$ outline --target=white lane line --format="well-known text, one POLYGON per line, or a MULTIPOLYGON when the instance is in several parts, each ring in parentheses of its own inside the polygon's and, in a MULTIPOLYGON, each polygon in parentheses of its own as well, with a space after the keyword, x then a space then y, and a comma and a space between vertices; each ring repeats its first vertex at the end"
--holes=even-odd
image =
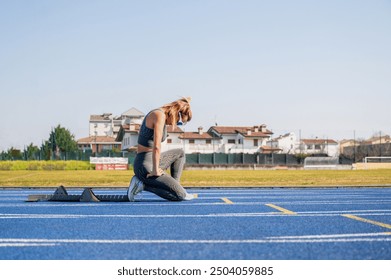
MULTIPOLYGON (((234 205, 241 206, 262 205, 269 203, 280 205, 342 205, 377 205, 384 204, 391 205, 391 200, 353 201, 297 201, 293 202, 287 201, 278 201, 262 200, 264 201, 246 202, 235 201, 234 205)), ((94 207, 121 206, 125 205, 122 203, 107 203, 109 202, 95 203, 67 202, 68 203, 52 202, 24 202, 22 203, 0 203, 0 207, 14 208, 43 207, 94 207)), ((183 207, 206 206, 215 206, 228 205, 219 198, 216 202, 185 202, 181 203, 159 202, 155 202, 151 203, 149 202, 137 201, 133 203, 127 203, 126 205, 130 207, 148 207, 152 206, 167 207, 183 207)), ((206 200, 203 197, 202 200, 206 200)))
POLYGON ((11 242, 7 243, 8 242, 2 243, 0 241, 0 248, 3 247, 33 247, 50 246, 55 246, 59 244, 53 243, 45 243, 43 242, 39 243, 33 243, 29 242, 21 243, 14 242, 16 243, 11 242))
POLYGON ((50 246, 72 244, 142 244, 252 244, 275 243, 319 243, 342 242, 391 242, 391 233, 387 232, 383 233, 373 233, 351 234, 320 235, 306 236, 291 236, 271 237, 267 237, 259 239, 250 239, 238 240, 230 239, 224 240, 202 239, 186 239, 182 240, 174 239, 150 239, 152 240, 144 239, 63 239, 0 239, 0 247, 40 246, 50 246))
MULTIPOLYGON (((0 219, 76 219, 113 218, 117 218, 121 219, 124 218, 128 219, 147 218, 214 218, 247 217, 288 217, 293 215, 287 215, 282 212, 247 212, 243 213, 237 212, 233 212, 229 213, 218 213, 196 214, 19 214, 0 213, 0 219)), ((328 211, 320 212, 295 212, 295 217, 335 217, 348 214, 349 213, 353 213, 357 215, 374 216, 391 216, 391 211, 383 211, 371 213, 365 210, 363 211, 339 211, 326 212, 328 211)))

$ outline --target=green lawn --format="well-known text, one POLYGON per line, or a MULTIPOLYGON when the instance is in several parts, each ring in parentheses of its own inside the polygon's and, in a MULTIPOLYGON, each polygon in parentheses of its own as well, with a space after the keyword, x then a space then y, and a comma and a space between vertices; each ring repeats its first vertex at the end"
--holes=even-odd
MULTIPOLYGON (((253 187, 262 186, 300 186, 304 187, 321 186, 391 186, 391 169, 380 169, 378 170, 340 170, 336 171, 332 170, 269 170, 185 170, 182 177, 182 185, 191 187, 216 186, 231 187, 244 186, 253 187)), ((93 187, 122 187, 127 186, 134 171, 121 171, 69 170, 56 170, 48 171, 38 170, 34 171, 18 170, 16 171, 0 171, 0 187, 55 187, 61 185, 69 187, 75 186, 80 187, 90 186, 93 187)))

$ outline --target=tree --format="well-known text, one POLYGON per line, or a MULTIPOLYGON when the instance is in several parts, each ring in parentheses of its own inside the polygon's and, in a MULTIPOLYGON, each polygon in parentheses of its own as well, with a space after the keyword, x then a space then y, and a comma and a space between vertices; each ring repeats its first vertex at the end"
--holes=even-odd
POLYGON ((23 158, 22 154, 20 150, 13 147, 11 147, 8 151, 4 153, 3 151, 2 156, 2 158, 5 160, 21 160, 23 158))
POLYGON ((39 153, 40 149, 36 146, 32 145, 34 144, 32 143, 28 146, 27 147, 24 152, 27 160, 32 160, 36 159, 36 155, 39 153))
POLYGON ((45 141, 42 145, 40 149, 41 151, 41 153, 43 157, 43 159, 48 160, 52 159, 51 158, 52 153, 49 143, 49 141, 45 141))
POLYGON ((61 158, 60 157, 60 153, 63 152, 67 153, 68 152, 72 152, 77 150, 77 143, 74 136, 69 130, 58 125, 55 129, 51 131, 48 142, 48 145, 53 152, 54 152, 57 159, 61 158))

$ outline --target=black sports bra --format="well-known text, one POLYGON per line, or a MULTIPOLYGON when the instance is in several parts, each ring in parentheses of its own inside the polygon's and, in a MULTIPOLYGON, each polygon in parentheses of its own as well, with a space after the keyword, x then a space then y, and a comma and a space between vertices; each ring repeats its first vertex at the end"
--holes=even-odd
MULTIPOLYGON (((160 109, 156 109, 151 111, 150 111, 144 119, 140 128, 138 139, 138 144, 139 144, 146 147, 153 147, 154 133, 154 129, 148 128, 146 125, 146 119, 151 112, 157 110, 163 111, 160 109)), ((163 133, 162 142, 167 138, 167 131, 166 124, 165 124, 163 129, 163 133)))

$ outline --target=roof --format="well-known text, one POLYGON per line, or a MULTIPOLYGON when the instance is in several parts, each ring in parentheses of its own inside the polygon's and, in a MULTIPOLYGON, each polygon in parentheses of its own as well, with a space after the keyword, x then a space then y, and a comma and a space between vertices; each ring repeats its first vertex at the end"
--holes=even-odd
POLYGON ((205 132, 201 134, 198 132, 185 132, 178 137, 181 139, 213 139, 213 138, 210 134, 206 133, 205 132))
POLYGON ((324 143, 329 144, 338 144, 335 140, 329 139, 302 139, 301 141, 305 144, 326 144, 324 143))
POLYGON ((181 129, 177 126, 167 125, 167 132, 170 133, 183 133, 183 130, 181 129))
POLYGON ((111 122, 113 118, 112 113, 103 113, 105 114, 97 115, 90 115, 90 121, 100 121, 100 122, 104 121, 111 122))
POLYGON ((246 137, 269 137, 270 134, 273 134, 270 130, 266 129, 266 125, 261 125, 259 126, 213 126, 208 130, 210 131, 214 130, 215 131, 219 134, 223 135, 226 134, 241 134, 246 137), (247 135, 249 130, 250 132, 251 130, 251 135, 247 135), (263 127, 264 131, 262 133, 262 129, 263 127))
POLYGON ((133 107, 131 108, 125 112, 121 114, 122 116, 137 117, 143 117, 145 116, 144 113, 143 113, 137 109, 133 107))
POLYGON ((256 138, 265 137, 269 138, 269 134, 268 134, 261 132, 251 132, 251 134, 248 134, 247 131, 245 132, 240 132, 240 134, 241 134, 246 138, 256 138))
POLYGON ((282 150, 281 148, 276 148, 268 146, 261 146, 260 148, 262 152, 262 153, 267 154, 275 152, 283 151, 282 150))
POLYGON ((114 144, 118 144, 119 142, 114 140, 116 139, 114 137, 104 136, 90 136, 88 137, 82 138, 77 140, 78 145, 79 144, 81 144, 88 143, 86 144, 95 143, 99 143, 97 144, 105 143, 110 144, 108 143, 114 144))

